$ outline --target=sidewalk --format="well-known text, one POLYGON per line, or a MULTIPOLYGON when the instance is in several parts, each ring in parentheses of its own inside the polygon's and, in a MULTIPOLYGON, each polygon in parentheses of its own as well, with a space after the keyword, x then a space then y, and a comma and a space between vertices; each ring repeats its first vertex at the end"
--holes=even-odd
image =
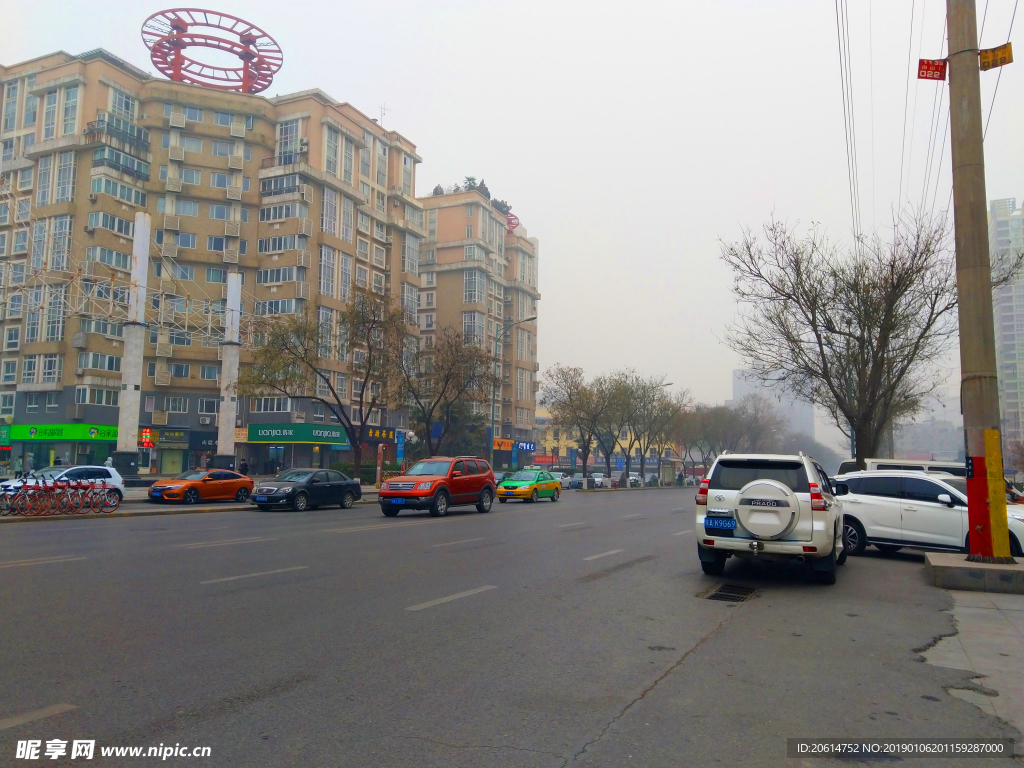
POLYGON ((976 705, 988 714, 998 717, 1024 732, 1024 680, 1019 673, 1024 667, 1024 595, 949 590, 955 604, 952 610, 957 629, 957 635, 942 638, 936 645, 923 653, 926 662, 934 665, 973 671, 979 675, 976 684, 995 693, 989 695, 976 690, 950 689, 950 694, 976 705))

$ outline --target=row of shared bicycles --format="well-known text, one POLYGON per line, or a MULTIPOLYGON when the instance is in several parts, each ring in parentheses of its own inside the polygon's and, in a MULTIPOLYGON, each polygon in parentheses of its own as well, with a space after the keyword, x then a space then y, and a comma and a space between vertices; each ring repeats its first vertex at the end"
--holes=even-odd
POLYGON ((19 485, 0 490, 0 515, 23 516, 44 516, 112 512, 119 508, 121 497, 113 486, 103 481, 55 480, 30 475, 19 485))

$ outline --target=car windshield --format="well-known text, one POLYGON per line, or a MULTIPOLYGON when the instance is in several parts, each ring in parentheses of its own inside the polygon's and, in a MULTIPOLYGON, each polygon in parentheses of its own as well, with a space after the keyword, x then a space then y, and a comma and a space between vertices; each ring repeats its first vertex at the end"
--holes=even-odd
POLYGON ((533 471, 519 471, 514 473, 511 477, 506 478, 507 480, 518 481, 536 481, 538 472, 533 471))
POLYGON ((287 470, 280 473, 274 478, 279 481, 301 482, 307 479, 312 473, 312 472, 305 470, 287 470))
POLYGON ((175 480, 198 480, 206 475, 206 471, 191 470, 193 471, 184 472, 172 478, 175 480))
POLYGON ((451 465, 451 461, 420 461, 404 474, 407 476, 442 475, 446 475, 451 465))

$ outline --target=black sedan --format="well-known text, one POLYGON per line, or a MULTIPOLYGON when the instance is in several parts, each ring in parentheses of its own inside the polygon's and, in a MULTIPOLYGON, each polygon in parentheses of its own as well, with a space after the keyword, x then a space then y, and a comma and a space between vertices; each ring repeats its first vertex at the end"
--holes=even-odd
POLYGON ((345 509, 351 508, 354 502, 361 497, 361 489, 359 483, 338 471, 308 468, 283 470, 273 479, 259 481, 250 498, 250 502, 262 510, 269 510, 276 507, 285 507, 298 511, 336 504, 345 509))

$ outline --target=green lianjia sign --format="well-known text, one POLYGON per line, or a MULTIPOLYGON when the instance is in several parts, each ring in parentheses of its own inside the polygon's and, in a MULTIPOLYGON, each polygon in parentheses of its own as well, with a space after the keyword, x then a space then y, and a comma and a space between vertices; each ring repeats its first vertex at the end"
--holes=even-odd
POLYGON ((109 426, 82 424, 50 424, 46 425, 13 425, 0 429, 0 442, 4 439, 3 430, 9 430, 8 441, 93 441, 116 442, 118 430, 117 426, 109 426))
POLYGON ((349 445, 344 428, 320 424, 250 424, 248 428, 247 443, 300 443, 349 445))

